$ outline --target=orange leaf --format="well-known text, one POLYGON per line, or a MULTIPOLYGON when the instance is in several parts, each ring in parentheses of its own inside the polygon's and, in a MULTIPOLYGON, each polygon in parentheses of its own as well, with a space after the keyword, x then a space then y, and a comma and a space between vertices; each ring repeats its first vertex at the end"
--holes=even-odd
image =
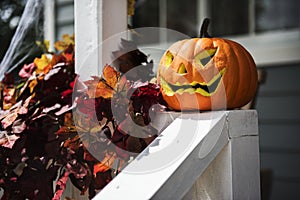
POLYGON ((114 89, 119 80, 120 76, 120 75, 114 68, 109 65, 106 65, 103 70, 103 74, 104 78, 105 79, 107 84, 112 88, 114 89))
POLYGON ((95 98, 100 97, 107 98, 111 98, 113 96, 114 90, 111 89, 107 84, 102 81, 100 81, 97 86, 96 90, 95 91, 95 98))
POLYGON ((116 153, 106 153, 105 157, 104 158, 101 162, 95 164, 94 167, 94 172, 95 176, 98 172, 104 172, 110 169, 112 166, 116 158, 116 153))
POLYGON ((39 74, 40 73, 44 70, 44 68, 48 66, 50 64, 51 60, 52 59, 50 59, 46 56, 48 55, 42 54, 41 58, 35 58, 34 61, 35 66, 37 66, 36 72, 39 74))
POLYGON ((73 45, 75 44, 74 39, 74 35, 71 36, 67 34, 64 34, 62 37, 62 41, 58 41, 55 43, 55 47, 58 51, 62 51, 66 50, 69 46, 69 45, 73 45))
POLYGON ((73 150, 78 150, 80 148, 81 144, 80 136, 78 135, 74 136, 76 137, 70 138, 65 141, 63 146, 67 148, 69 148, 73 150))
POLYGON ((35 87, 38 83, 37 79, 33 79, 32 82, 31 80, 28 86, 30 89, 30 93, 32 93, 35 87))
POLYGON ((120 73, 115 70, 114 68, 109 65, 106 65, 103 70, 103 78, 95 77, 96 76, 91 77, 94 79, 90 80, 84 82, 88 88, 87 94, 88 94, 90 98, 96 98, 100 97, 105 98, 112 98, 113 94, 115 93, 115 89, 117 86, 120 79, 120 73))
POLYGON ((103 74, 104 80, 102 79, 100 79, 97 85, 95 92, 95 97, 112 98, 113 94, 114 94, 115 90, 114 90, 120 78, 120 73, 117 72, 114 68, 109 65, 106 65, 103 70, 103 74))
POLYGON ((77 130, 75 126, 69 127, 71 126, 65 126, 61 127, 58 131, 57 130, 55 134, 60 135, 72 133, 77 133, 77 130))

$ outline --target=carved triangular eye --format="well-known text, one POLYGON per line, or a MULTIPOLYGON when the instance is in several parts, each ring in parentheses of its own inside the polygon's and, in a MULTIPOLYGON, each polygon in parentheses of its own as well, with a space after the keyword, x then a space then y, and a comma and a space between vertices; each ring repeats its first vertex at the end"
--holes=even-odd
POLYGON ((169 67, 173 61, 174 59, 174 58, 173 54, 169 51, 167 51, 165 57, 165 66, 169 67))
POLYGON ((213 58, 217 50, 218 49, 209 49, 202 51, 202 52, 195 56, 195 62, 200 65, 204 68, 209 61, 213 58))
POLYGON ((177 73, 180 74, 186 74, 187 72, 187 71, 184 64, 182 63, 181 63, 178 69, 177 73))

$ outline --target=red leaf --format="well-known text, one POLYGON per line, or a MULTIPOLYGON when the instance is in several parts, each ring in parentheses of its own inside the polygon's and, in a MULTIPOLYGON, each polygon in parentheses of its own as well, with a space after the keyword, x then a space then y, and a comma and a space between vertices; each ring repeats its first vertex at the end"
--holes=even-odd
POLYGON ((5 134, 3 134, 0 139, 0 145, 4 147, 12 149, 13 145, 14 145, 17 139, 19 139, 19 137, 15 135, 11 135, 9 136, 5 134))
POLYGON ((60 200, 62 195, 66 188, 67 181, 69 176, 69 172, 67 171, 64 172, 64 173, 57 182, 56 185, 56 190, 54 195, 52 199, 53 200, 60 200))

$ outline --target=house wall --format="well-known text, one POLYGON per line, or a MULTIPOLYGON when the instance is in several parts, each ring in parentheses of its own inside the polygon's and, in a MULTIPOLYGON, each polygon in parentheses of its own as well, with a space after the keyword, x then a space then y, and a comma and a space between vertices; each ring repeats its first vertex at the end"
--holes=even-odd
POLYGON ((273 200, 288 199, 300 199, 300 144, 300 104, 299 106, 300 98, 300 80, 298 76, 300 73, 300 63, 297 64, 281 65, 274 67, 269 66, 263 69, 267 72, 266 82, 260 86, 257 99, 257 108, 259 119, 260 151, 261 163, 261 169, 265 170, 269 169, 272 173, 271 198, 273 200))

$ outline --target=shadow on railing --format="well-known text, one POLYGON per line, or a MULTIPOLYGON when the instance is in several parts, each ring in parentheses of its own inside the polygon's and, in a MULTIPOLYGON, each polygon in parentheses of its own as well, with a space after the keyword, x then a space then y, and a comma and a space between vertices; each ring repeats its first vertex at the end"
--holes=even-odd
POLYGON ((237 111, 221 111, 202 113, 163 113, 156 125, 163 130, 159 137, 155 140, 96 196, 95 199, 173 199, 260 199, 259 151, 258 140, 258 128, 256 111, 252 110, 239 110, 237 111))

